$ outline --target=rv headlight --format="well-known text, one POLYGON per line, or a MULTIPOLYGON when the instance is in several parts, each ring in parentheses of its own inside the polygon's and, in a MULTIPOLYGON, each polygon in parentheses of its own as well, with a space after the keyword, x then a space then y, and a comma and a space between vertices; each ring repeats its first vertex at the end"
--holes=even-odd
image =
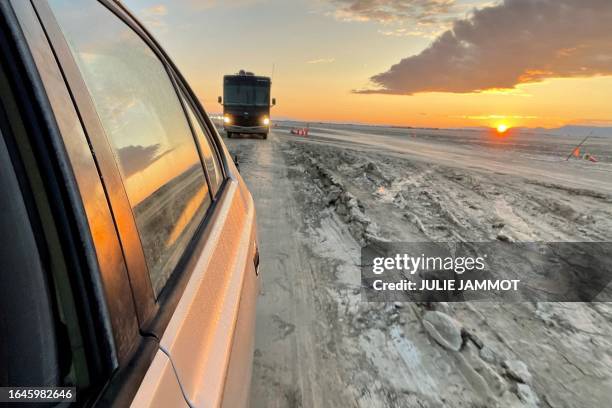
POLYGON ((223 118, 225 124, 227 124, 231 123, 231 118, 228 116, 224 116, 224 120, 223 118))
POLYGON ((270 119, 266 117, 266 118, 263 119, 263 124, 267 126, 268 125, 270 124, 270 119))

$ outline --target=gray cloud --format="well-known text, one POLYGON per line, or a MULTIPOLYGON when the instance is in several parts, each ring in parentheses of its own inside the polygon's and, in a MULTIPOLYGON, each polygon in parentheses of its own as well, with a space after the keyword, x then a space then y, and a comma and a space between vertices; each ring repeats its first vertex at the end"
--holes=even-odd
POLYGON ((409 20, 410 21, 418 21, 422 23, 432 23, 437 21, 440 15, 450 12, 455 3, 455 0, 329 0, 337 8, 334 14, 338 19, 352 21, 367 21, 371 20, 381 22, 388 22, 409 20))
POLYGON ((583 77, 612 74, 612 0, 505 0, 501 4, 477 10, 468 18, 456 21, 451 29, 438 36, 430 46, 419 54, 405 58, 385 72, 375 75, 371 79, 376 88, 354 91, 361 93, 411 94, 422 92, 446 92, 465 93, 493 89, 513 88, 516 84, 536 82, 555 77, 583 77))
POLYGON ((190 7, 197 10, 207 9, 209 8, 221 6, 231 7, 238 6, 249 5, 258 3, 265 2, 265 0, 178 0, 184 2, 190 7))
POLYGON ((149 146, 131 145, 118 149, 117 154, 125 177, 127 178, 142 171, 148 167, 153 163, 172 151, 172 149, 160 153, 161 144, 155 144, 149 146))

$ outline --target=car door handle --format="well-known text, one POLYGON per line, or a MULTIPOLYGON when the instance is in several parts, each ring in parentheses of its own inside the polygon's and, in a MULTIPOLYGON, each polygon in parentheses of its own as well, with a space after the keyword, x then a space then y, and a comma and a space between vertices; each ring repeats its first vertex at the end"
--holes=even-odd
POLYGON ((255 252, 253 260, 256 274, 258 277, 259 273, 259 269, 260 259, 259 251, 257 246, 255 246, 255 252))

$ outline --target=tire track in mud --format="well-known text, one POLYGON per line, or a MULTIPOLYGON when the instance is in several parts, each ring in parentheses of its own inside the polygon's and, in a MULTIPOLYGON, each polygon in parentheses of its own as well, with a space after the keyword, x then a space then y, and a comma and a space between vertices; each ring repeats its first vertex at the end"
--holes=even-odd
MULTIPOLYGON (((406 406, 403 402, 404 392, 399 392, 391 385, 359 344, 360 335, 373 328, 373 324, 385 330, 393 325, 393 320, 399 320, 399 314, 391 312, 388 322, 381 311, 361 303, 357 265, 353 263, 358 255, 357 240, 365 241, 369 223, 361 217, 361 210, 355 198, 343 193, 342 189, 333 176, 316 165, 316 161, 309 161, 309 167, 303 166, 300 160, 289 160, 289 177, 306 181, 296 185, 296 198, 303 206, 305 222, 300 232, 308 238, 319 237, 318 242, 308 245, 314 259, 326 259, 325 264, 319 264, 318 279, 325 289, 316 295, 321 312, 318 317, 325 322, 319 335, 327 340, 322 352, 340 374, 343 385, 335 393, 343 398, 336 399, 334 404, 331 399, 325 406, 354 406, 383 407, 406 406), (353 228, 348 229, 341 219, 356 224, 353 228), (333 249, 343 248, 340 253, 333 249), (327 189, 331 191, 327 194, 322 193, 327 189)), ((429 401, 425 396, 419 401, 429 401)))
MULTIPOLYGON (((423 305, 383 304, 362 302, 357 288, 351 293, 338 291, 341 320, 334 326, 344 351, 353 350, 351 358, 344 361, 347 373, 358 371, 361 385, 358 392, 361 397, 357 400, 359 406, 411 406, 440 407, 449 405, 460 407, 490 406, 495 397, 490 389, 501 388, 487 385, 491 378, 500 378, 479 374, 464 357, 438 349, 424 332, 421 323, 422 316, 428 309, 423 305), (456 364, 462 364, 458 370, 456 364)), ((362 244, 378 238, 371 222, 365 222, 364 205, 344 188, 344 184, 315 158, 298 149, 284 149, 287 163, 295 167, 293 177, 303 180, 298 185, 298 201, 304 200, 304 208, 320 215, 312 218, 320 227, 327 217, 337 218, 344 222, 353 239, 362 244), (366 225, 365 229, 358 225, 366 225)), ((367 162, 364 168, 378 178, 375 165, 367 162)), ((354 278, 358 286, 359 270, 355 267, 354 278)), ((310 235, 325 235, 325 230, 310 235)), ((495 371, 487 368, 486 373, 495 371)), ((354 259, 358 257, 358 253, 353 255, 354 259)))
MULTIPOLYGON (((581 190, 530 181, 502 174, 475 172, 439 166, 432 164, 427 166, 379 154, 371 153, 366 155, 361 152, 320 145, 295 142, 315 168, 313 177, 331 180, 335 190, 338 185, 347 195, 356 197, 363 213, 365 203, 373 203, 366 213, 376 213, 376 207, 392 205, 395 213, 398 209, 405 212, 405 219, 415 225, 406 238, 413 238, 415 228, 429 240, 436 241, 468 240, 473 241, 488 241, 497 239, 527 241, 612 241, 612 196, 594 191, 581 190)), ((377 223, 382 218, 372 216, 377 223)), ((394 229, 378 228, 385 231, 394 229)))

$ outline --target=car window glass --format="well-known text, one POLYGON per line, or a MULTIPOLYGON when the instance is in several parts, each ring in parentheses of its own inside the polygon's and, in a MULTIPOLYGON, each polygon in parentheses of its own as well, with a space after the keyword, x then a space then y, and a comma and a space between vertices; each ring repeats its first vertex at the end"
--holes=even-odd
POLYGON ((200 121, 196 116, 190 104, 185 99, 185 105, 191 122, 194 128, 196 135, 209 176, 211 187, 214 196, 216 195, 223 180, 223 176, 217 155, 212 146, 211 142, 202 126, 200 121))
POLYGON ((164 66, 147 44, 130 28, 109 10, 97 2, 80 3, 78 9, 70 0, 51 0, 50 2, 89 90, 117 161, 136 222, 144 251, 154 291, 158 296, 202 221, 211 201, 203 169, 191 130, 177 94, 164 66))

